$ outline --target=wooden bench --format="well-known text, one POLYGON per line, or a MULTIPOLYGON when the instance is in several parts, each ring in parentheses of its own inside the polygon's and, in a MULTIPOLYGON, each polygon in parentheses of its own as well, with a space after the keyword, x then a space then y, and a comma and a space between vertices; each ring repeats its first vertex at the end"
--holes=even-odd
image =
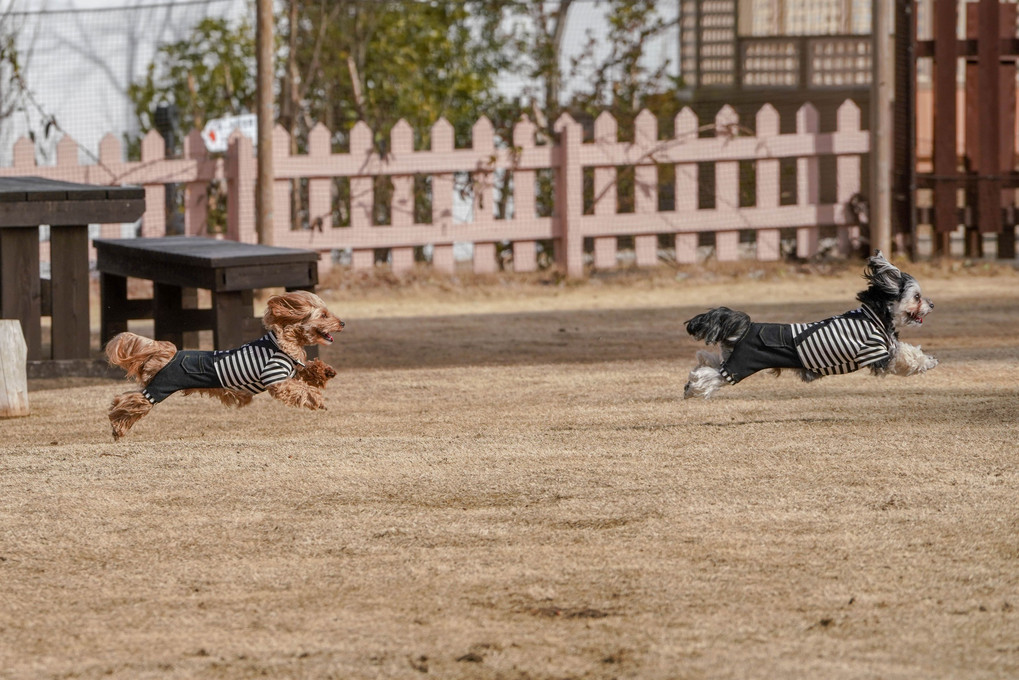
POLYGON ((141 187, 98 186, 52 180, 36 177, 0 177, 0 317, 19 320, 22 325, 29 363, 44 360, 81 360, 90 357, 88 225, 92 223, 132 222, 142 215, 145 206, 144 191, 141 187), (50 225, 51 282, 45 296, 40 278, 39 225, 50 225), (43 356, 41 321, 43 315, 51 316, 51 357, 43 356))
POLYGON ((261 333, 261 319, 253 315, 253 296, 256 289, 282 287, 288 290, 314 290, 318 282, 318 252, 199 237, 164 237, 160 238, 94 239, 100 278, 101 310, 101 340, 104 344, 117 333, 127 330, 128 320, 153 319, 155 339, 171 341, 180 348, 193 343, 185 334, 193 331, 213 330, 215 349, 228 349, 252 340, 261 333), (153 281, 153 297, 149 299, 128 299, 127 277, 153 281), (198 288, 211 290, 212 309, 196 309, 190 291, 198 288))

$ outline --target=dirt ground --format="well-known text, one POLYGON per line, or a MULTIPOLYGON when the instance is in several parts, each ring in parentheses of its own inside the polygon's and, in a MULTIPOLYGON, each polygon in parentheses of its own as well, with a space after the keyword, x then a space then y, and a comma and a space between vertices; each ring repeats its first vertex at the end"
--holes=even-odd
POLYGON ((790 269, 601 276, 582 284, 508 277, 477 282, 417 280, 383 286, 334 277, 321 291, 348 327, 322 357, 338 368, 325 412, 292 411, 263 395, 245 409, 229 410, 202 398, 170 397, 118 444, 111 441, 104 413, 110 398, 128 384, 110 380, 39 381, 32 384, 30 417, 0 421, 0 678, 456 678, 527 679, 607 678, 1019 678, 1019 474, 1016 463, 1019 405, 1019 277, 1011 267, 913 266, 937 305, 927 323, 902 335, 940 358, 939 368, 918 378, 876 378, 862 372, 803 385, 791 374, 754 376, 710 401, 682 400, 682 387, 698 346, 683 333, 682 321, 709 306, 728 303, 763 321, 810 321, 849 309, 861 284, 859 265, 819 274, 790 269))

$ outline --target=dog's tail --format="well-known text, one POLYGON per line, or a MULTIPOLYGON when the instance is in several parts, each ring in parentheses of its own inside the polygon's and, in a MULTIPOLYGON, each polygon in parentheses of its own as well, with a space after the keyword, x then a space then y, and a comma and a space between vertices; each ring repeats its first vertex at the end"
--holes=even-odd
POLYGON ((708 345, 717 344, 722 342, 732 346, 748 331, 751 321, 750 317, 746 313, 732 310, 726 307, 719 307, 696 316, 686 322, 687 332, 696 339, 704 341, 708 345))
POLYGON ((152 377, 170 361, 177 352, 176 345, 167 341, 156 341, 127 331, 114 336, 107 344, 105 350, 109 363, 123 368, 129 377, 144 385, 148 384, 152 377))

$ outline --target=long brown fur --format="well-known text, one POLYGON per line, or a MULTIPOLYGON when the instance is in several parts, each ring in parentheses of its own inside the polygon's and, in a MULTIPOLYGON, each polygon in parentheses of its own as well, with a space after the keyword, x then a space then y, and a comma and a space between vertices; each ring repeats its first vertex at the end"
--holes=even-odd
MULTIPOLYGON (((342 331, 343 322, 329 311, 319 296, 306 291, 297 291, 270 297, 263 318, 264 327, 274 332, 281 350, 300 363, 295 377, 268 387, 267 393, 287 405, 315 410, 325 408, 323 389, 328 381, 337 374, 335 369, 318 359, 309 362, 304 347, 313 344, 326 345, 332 343, 332 334, 342 331)), ((154 340, 125 331, 111 339, 105 349, 109 363, 120 367, 143 388, 178 353, 174 343, 154 340)), ((119 441, 135 423, 152 410, 152 405, 140 391, 130 391, 114 397, 108 413, 114 439, 119 441)), ((250 403, 253 397, 250 393, 221 388, 209 389, 181 390, 183 395, 196 394, 217 398, 226 406, 242 407, 250 403)))

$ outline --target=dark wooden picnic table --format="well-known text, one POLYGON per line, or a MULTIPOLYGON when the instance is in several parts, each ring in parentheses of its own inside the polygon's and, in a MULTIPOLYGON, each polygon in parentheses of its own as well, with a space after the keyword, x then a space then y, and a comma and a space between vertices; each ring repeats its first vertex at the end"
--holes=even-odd
POLYGON ((90 351, 88 226, 94 223, 134 222, 145 210, 144 189, 140 187, 98 186, 33 177, 0 177, 0 317, 20 320, 27 347, 28 361, 43 360, 41 317, 45 309, 51 317, 51 359, 88 359, 90 351), (49 225, 51 268, 48 299, 44 299, 40 272, 39 229, 40 225, 49 225))
POLYGON ((101 308, 101 336, 103 344, 117 333, 127 329, 127 321, 134 319, 153 319, 155 339, 172 341, 179 347, 185 347, 186 333, 202 330, 213 330, 215 349, 230 349, 253 339, 261 332, 260 318, 253 316, 253 294, 256 289, 279 287, 313 291, 318 282, 318 252, 269 246, 209 238, 177 237, 93 240, 97 253, 97 268, 100 273, 101 308), (154 296, 150 299, 128 299, 127 277, 152 280, 154 296), (212 308, 196 309, 187 292, 196 288, 209 289, 212 294, 212 308))

